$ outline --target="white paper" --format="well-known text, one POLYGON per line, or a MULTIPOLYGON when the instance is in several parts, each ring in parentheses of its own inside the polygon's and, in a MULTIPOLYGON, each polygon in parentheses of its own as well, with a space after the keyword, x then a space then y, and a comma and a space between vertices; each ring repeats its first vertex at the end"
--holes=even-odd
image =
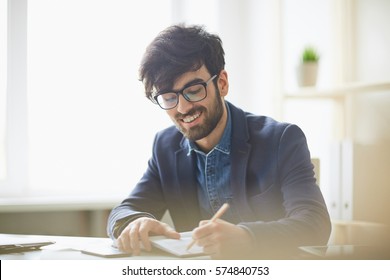
POLYGON ((154 236, 150 237, 151 242, 153 246, 162 250, 180 257, 187 257, 199 255, 203 255, 203 248, 194 244, 188 251, 187 249, 188 245, 192 242, 192 232, 184 232, 180 233, 181 237, 180 239, 171 239, 164 236, 154 236))

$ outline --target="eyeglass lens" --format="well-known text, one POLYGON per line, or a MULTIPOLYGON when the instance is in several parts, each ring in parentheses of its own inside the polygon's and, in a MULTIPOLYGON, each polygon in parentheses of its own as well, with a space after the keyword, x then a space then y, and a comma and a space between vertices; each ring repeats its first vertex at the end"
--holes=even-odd
MULTIPOLYGON (((204 85, 205 84, 195 84, 183 89, 182 93, 184 97, 187 101, 194 102, 199 101, 205 98, 206 96, 206 89, 204 85)), ((172 108, 176 106, 178 102, 178 94, 173 92, 171 93, 165 93, 158 96, 157 99, 158 102, 162 108, 167 109, 172 108)))

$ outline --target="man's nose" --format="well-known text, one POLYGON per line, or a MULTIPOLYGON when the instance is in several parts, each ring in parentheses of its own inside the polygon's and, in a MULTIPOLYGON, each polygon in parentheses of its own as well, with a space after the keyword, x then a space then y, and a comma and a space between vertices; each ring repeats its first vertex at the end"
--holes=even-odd
POLYGON ((185 114, 189 112, 193 106, 193 104, 185 99, 180 93, 178 96, 178 100, 177 111, 182 114, 185 114))

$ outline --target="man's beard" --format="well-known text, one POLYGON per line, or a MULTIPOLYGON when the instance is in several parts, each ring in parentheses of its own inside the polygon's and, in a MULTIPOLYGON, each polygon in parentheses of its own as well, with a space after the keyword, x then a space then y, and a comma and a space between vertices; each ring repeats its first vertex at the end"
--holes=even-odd
POLYGON ((210 134, 214 130, 218 123, 221 119, 223 114, 223 103, 220 97, 219 92, 216 92, 215 98, 215 102, 214 106, 210 106, 211 109, 216 109, 211 112, 207 110, 204 106, 198 106, 189 111, 186 115, 178 114, 175 117, 174 122, 176 126, 183 135, 187 138, 192 141, 196 141, 204 138, 210 134), (181 124, 180 118, 181 120, 187 115, 193 115, 198 112, 202 114, 204 118, 204 122, 202 124, 194 126, 189 129, 184 128, 181 124), (208 115, 205 114, 208 113, 208 115))

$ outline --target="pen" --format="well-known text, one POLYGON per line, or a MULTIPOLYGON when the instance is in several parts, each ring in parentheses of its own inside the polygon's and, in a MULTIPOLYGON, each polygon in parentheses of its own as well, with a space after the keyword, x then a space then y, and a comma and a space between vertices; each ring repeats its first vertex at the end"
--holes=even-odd
MULTIPOLYGON (((215 221, 221 217, 226 211, 229 207, 229 205, 228 203, 224 203, 221 207, 214 215, 209 222, 210 223, 215 221)), ((192 240, 192 242, 188 245, 186 251, 190 250, 192 246, 196 243, 196 240, 192 240)))

